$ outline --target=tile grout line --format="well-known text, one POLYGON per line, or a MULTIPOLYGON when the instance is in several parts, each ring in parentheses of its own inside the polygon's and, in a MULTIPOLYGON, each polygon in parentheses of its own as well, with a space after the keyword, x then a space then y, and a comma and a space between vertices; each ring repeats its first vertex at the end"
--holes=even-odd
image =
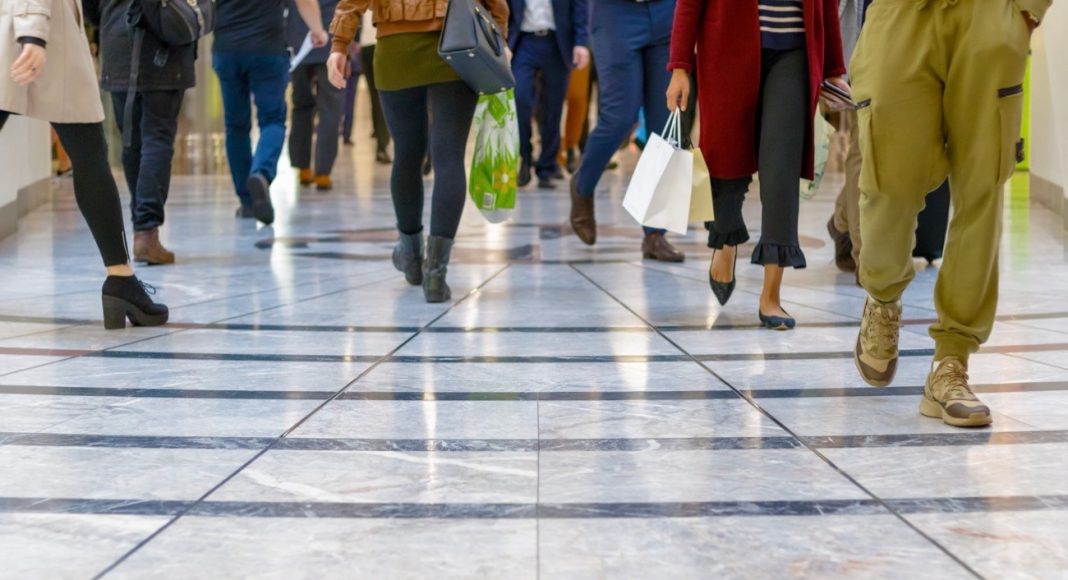
POLYGON ((959 557, 914 524, 898 511, 894 509, 882 498, 878 496, 832 461, 824 454, 815 448, 749 396, 729 382, 662 332, 653 324, 576 266, 570 266, 585 278, 594 286, 603 292, 656 331, 658 335, 680 351, 733 391, 763 415, 775 423, 789 435, 800 442, 801 446, 816 456, 876 502, 905 525, 938 549, 976 578, 983 579, 979 573, 959 557))
POLYGON ((355 384, 423 333, 425 329, 437 322, 466 300, 476 295, 485 287, 508 268, 510 264, 506 264, 458 300, 455 301, 439 314, 389 352, 359 374, 330 397, 323 401, 272 441, 269 445, 260 450, 231 473, 147 537, 139 542, 115 561, 93 577, 93 580, 99 580, 117 568, 138 551, 176 523, 185 515, 207 500, 210 496, 227 484, 239 474, 272 449, 280 442, 355 384))
MULTIPOLYGON (((0 377, 5 377, 26 371, 39 369, 48 366, 80 358, 89 357, 101 352, 113 351, 144 342, 174 335, 196 329, 176 326, 171 331, 148 337, 144 337, 124 343, 89 351, 85 354, 79 354, 68 356, 55 360, 5 373, 0 373, 0 377)), ((387 280, 383 278, 341 289, 269 307, 216 320, 208 324, 220 324, 227 321, 262 313, 313 300, 370 286, 387 280)), ((70 326, 64 328, 73 328, 92 325, 83 323, 70 326)), ((100 321, 93 321, 92 324, 98 323, 100 321)), ((162 328, 168 328, 165 324, 162 328)))

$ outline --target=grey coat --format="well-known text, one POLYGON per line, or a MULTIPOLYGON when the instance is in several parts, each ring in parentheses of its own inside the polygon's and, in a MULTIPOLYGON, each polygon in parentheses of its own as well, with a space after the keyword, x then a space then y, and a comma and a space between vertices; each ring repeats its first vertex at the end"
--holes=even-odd
MULTIPOLYGON (((83 0, 85 15, 89 23, 98 28, 100 37, 101 87, 108 91, 128 91, 132 51, 133 33, 127 23, 127 13, 133 0, 83 0)), ((178 47, 167 47, 147 29, 140 57, 141 62, 139 91, 168 90, 182 90, 195 87, 195 61, 197 48, 195 44, 178 47)))

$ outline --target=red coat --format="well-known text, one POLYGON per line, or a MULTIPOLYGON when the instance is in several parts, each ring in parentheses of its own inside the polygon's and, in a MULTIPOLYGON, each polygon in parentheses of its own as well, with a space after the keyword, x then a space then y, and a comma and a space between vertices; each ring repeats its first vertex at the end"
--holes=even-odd
MULTIPOLYGON (((698 83, 698 100, 701 112, 701 147, 712 176, 723 179, 740 178, 757 172, 757 119, 761 73, 761 38, 757 0, 677 0, 671 46, 669 69, 692 70, 695 46, 698 83)), ((819 95, 819 85, 824 79, 845 74, 837 0, 804 0, 804 15, 809 72, 810 102, 814 117, 819 95)), ((812 117, 807 132, 807 145, 802 170, 802 177, 812 179, 814 154, 812 117)))

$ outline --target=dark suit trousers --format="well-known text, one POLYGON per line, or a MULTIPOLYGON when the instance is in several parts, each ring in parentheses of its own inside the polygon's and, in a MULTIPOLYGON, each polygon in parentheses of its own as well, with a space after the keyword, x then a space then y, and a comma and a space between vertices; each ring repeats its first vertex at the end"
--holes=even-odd
MULTIPOLYGON (((148 231, 163 225, 165 218, 165 206, 169 193, 178 121, 185 91, 177 90, 135 92, 131 146, 122 149, 122 159, 125 177, 131 197, 130 207, 134 229, 138 231, 148 231)), ((116 123, 122 133, 125 120, 124 113, 128 92, 112 92, 112 99, 116 123)))
POLYGON ((538 124, 540 131, 540 154, 534 166, 539 177, 548 178, 557 170, 557 153, 560 147, 562 113, 570 78, 570 67, 562 58, 555 35, 538 36, 530 33, 521 33, 515 52, 512 66, 516 81, 515 91, 520 138, 520 155, 527 162, 533 161, 532 122, 536 105, 538 110, 538 124))
POLYGON ((289 150, 292 166, 299 168, 312 168, 313 133, 317 133, 314 170, 316 175, 330 175, 338 153, 338 137, 343 107, 343 90, 330 85, 325 64, 308 64, 298 66, 291 74, 293 107, 289 143, 289 150))

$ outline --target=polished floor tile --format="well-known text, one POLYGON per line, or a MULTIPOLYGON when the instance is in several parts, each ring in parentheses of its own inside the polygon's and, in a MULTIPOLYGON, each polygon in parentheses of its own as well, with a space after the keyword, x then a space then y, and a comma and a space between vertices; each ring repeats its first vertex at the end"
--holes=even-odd
POLYGON ((932 294, 940 269, 916 260, 916 278, 904 295, 903 354, 893 386, 874 390, 858 378, 852 354, 865 292, 835 266, 826 224, 841 177, 829 174, 820 193, 801 205, 800 239, 809 267, 784 273, 783 306, 799 320, 794 332, 763 331, 756 320, 763 272, 748 262, 761 226, 758 185, 743 210, 754 240, 741 247, 737 291, 725 307, 708 290, 709 251, 703 227, 669 238, 688 254, 684 263, 667 264, 641 259, 641 229, 620 205, 637 156, 631 149, 598 190, 599 242, 586 247, 569 231, 566 182, 549 191, 522 190, 513 220, 492 226, 468 205, 448 268, 453 300, 429 305, 389 262, 396 239, 387 168, 373 163, 373 142, 342 148, 332 192, 322 195, 297 186, 287 158, 271 190, 278 218, 270 228, 235 219, 230 181, 214 157, 221 135, 183 134, 178 163, 210 174, 176 174, 161 238, 179 257, 173 266, 137 269, 172 311, 170 326, 106 331, 101 325, 99 259, 74 203, 69 180, 55 180, 53 201, 23 218, 18 234, 0 241, 0 552, 0 578, 253 578, 1051 578, 1068 568, 1066 457, 1068 450, 1068 313, 1062 295, 1068 280, 1063 219, 1015 194, 1007 200, 999 316, 990 340, 969 362, 974 389, 994 409, 993 427, 957 430, 917 412, 934 345, 926 329, 936 315, 932 294))

